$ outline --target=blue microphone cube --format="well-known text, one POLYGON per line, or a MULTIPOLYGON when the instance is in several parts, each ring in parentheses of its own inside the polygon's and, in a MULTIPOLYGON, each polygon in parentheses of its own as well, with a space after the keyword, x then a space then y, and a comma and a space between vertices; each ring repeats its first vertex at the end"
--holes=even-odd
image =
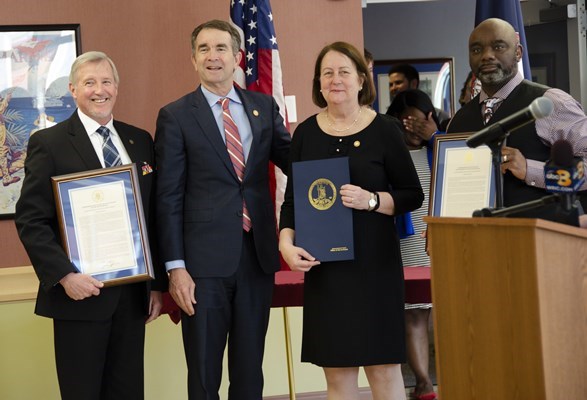
POLYGON ((549 192, 558 193, 572 193, 578 191, 585 181, 584 164, 581 159, 576 159, 577 161, 573 163, 573 167, 563 167, 559 165, 553 165, 549 163, 546 164, 544 169, 546 190, 549 192))

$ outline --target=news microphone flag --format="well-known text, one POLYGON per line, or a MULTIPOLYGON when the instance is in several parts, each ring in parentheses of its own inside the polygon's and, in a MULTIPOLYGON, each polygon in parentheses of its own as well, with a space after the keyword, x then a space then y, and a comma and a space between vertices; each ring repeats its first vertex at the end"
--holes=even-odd
POLYGON ((521 64, 519 69, 523 72, 523 76, 527 79, 531 79, 531 74, 525 35, 522 12, 519 0, 476 0, 475 26, 489 18, 500 18, 510 23, 518 34, 519 40, 523 48, 521 64))
MULTIPOLYGON (((239 86, 248 90, 264 93, 273 96, 278 106, 285 125, 289 129, 287 119, 280 58, 274 24, 274 19, 269 0, 231 0, 230 7, 230 19, 240 33, 241 39, 241 61, 234 74, 234 80, 239 86)), ((270 187, 274 202, 276 219, 279 220, 279 214, 286 186, 286 177, 279 169, 271 164, 270 173, 270 187)), ((289 269, 286 264, 282 261, 282 269, 289 269)))
POLYGON ((545 187, 548 192, 557 193, 574 193, 578 191, 585 181, 584 166, 582 158, 578 157, 574 157, 572 145, 567 140, 558 140, 551 146, 551 157, 546 163, 544 169, 545 187))
POLYGON ((546 191, 553 193, 574 193, 580 190, 581 187, 585 181, 583 160, 578 157, 574 157, 572 166, 563 166, 557 165, 549 161, 545 165, 544 169, 545 179, 545 185, 546 191))

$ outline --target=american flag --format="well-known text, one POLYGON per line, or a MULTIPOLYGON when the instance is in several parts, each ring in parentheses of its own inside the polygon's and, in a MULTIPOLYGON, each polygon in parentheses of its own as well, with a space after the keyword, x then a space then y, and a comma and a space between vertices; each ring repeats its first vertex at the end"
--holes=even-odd
MULTIPOLYGON (((282 78, 281 64, 271 8, 269 0, 231 0, 230 11, 230 19, 240 33, 241 37, 241 62, 234 75, 235 82, 240 86, 249 90, 272 95, 278 105, 285 124, 288 128, 282 78)), ((279 169, 272 166, 270 171, 271 177, 271 187, 275 202, 276 216, 278 220, 286 184, 286 178, 279 169)), ((282 269, 289 269, 283 261, 282 262, 282 269)))
POLYGON ((273 20, 273 16, 269 0, 231 0, 230 14, 231 20, 241 34, 241 62, 235 73, 235 80, 240 86, 249 90, 265 93, 273 96, 280 108, 281 113, 286 121, 285 102, 282 79, 281 64, 273 20))

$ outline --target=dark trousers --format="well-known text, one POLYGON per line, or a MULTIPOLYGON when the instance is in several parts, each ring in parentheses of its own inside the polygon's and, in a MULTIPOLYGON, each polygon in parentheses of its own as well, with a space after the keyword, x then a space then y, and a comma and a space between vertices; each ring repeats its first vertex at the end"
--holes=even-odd
POLYGON ((230 385, 228 399, 233 400, 258 400, 262 399, 263 383, 262 363, 275 275, 263 273, 257 258, 252 233, 244 233, 243 245, 240 263, 235 274, 227 278, 207 278, 195 279, 196 287, 196 298, 195 315, 191 317, 182 312, 182 326, 184 346, 188 368, 188 391, 190 400, 218 400, 222 374, 222 364, 225 346, 228 338, 228 361, 230 385))
POLYGON ((56 364, 61 396, 63 400, 143 400, 144 396, 144 381, 143 362, 145 331, 145 319, 143 293, 138 284, 121 287, 117 309, 109 320, 99 321, 54 320, 54 337, 56 364))

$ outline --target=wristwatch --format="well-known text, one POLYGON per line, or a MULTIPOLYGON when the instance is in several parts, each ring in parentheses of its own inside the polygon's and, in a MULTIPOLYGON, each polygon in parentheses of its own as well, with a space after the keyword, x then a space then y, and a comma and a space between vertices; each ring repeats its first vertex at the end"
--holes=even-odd
POLYGON ((378 209, 380 204, 380 201, 378 192, 371 192, 370 194, 370 198, 368 202, 368 207, 367 211, 374 211, 378 209))

